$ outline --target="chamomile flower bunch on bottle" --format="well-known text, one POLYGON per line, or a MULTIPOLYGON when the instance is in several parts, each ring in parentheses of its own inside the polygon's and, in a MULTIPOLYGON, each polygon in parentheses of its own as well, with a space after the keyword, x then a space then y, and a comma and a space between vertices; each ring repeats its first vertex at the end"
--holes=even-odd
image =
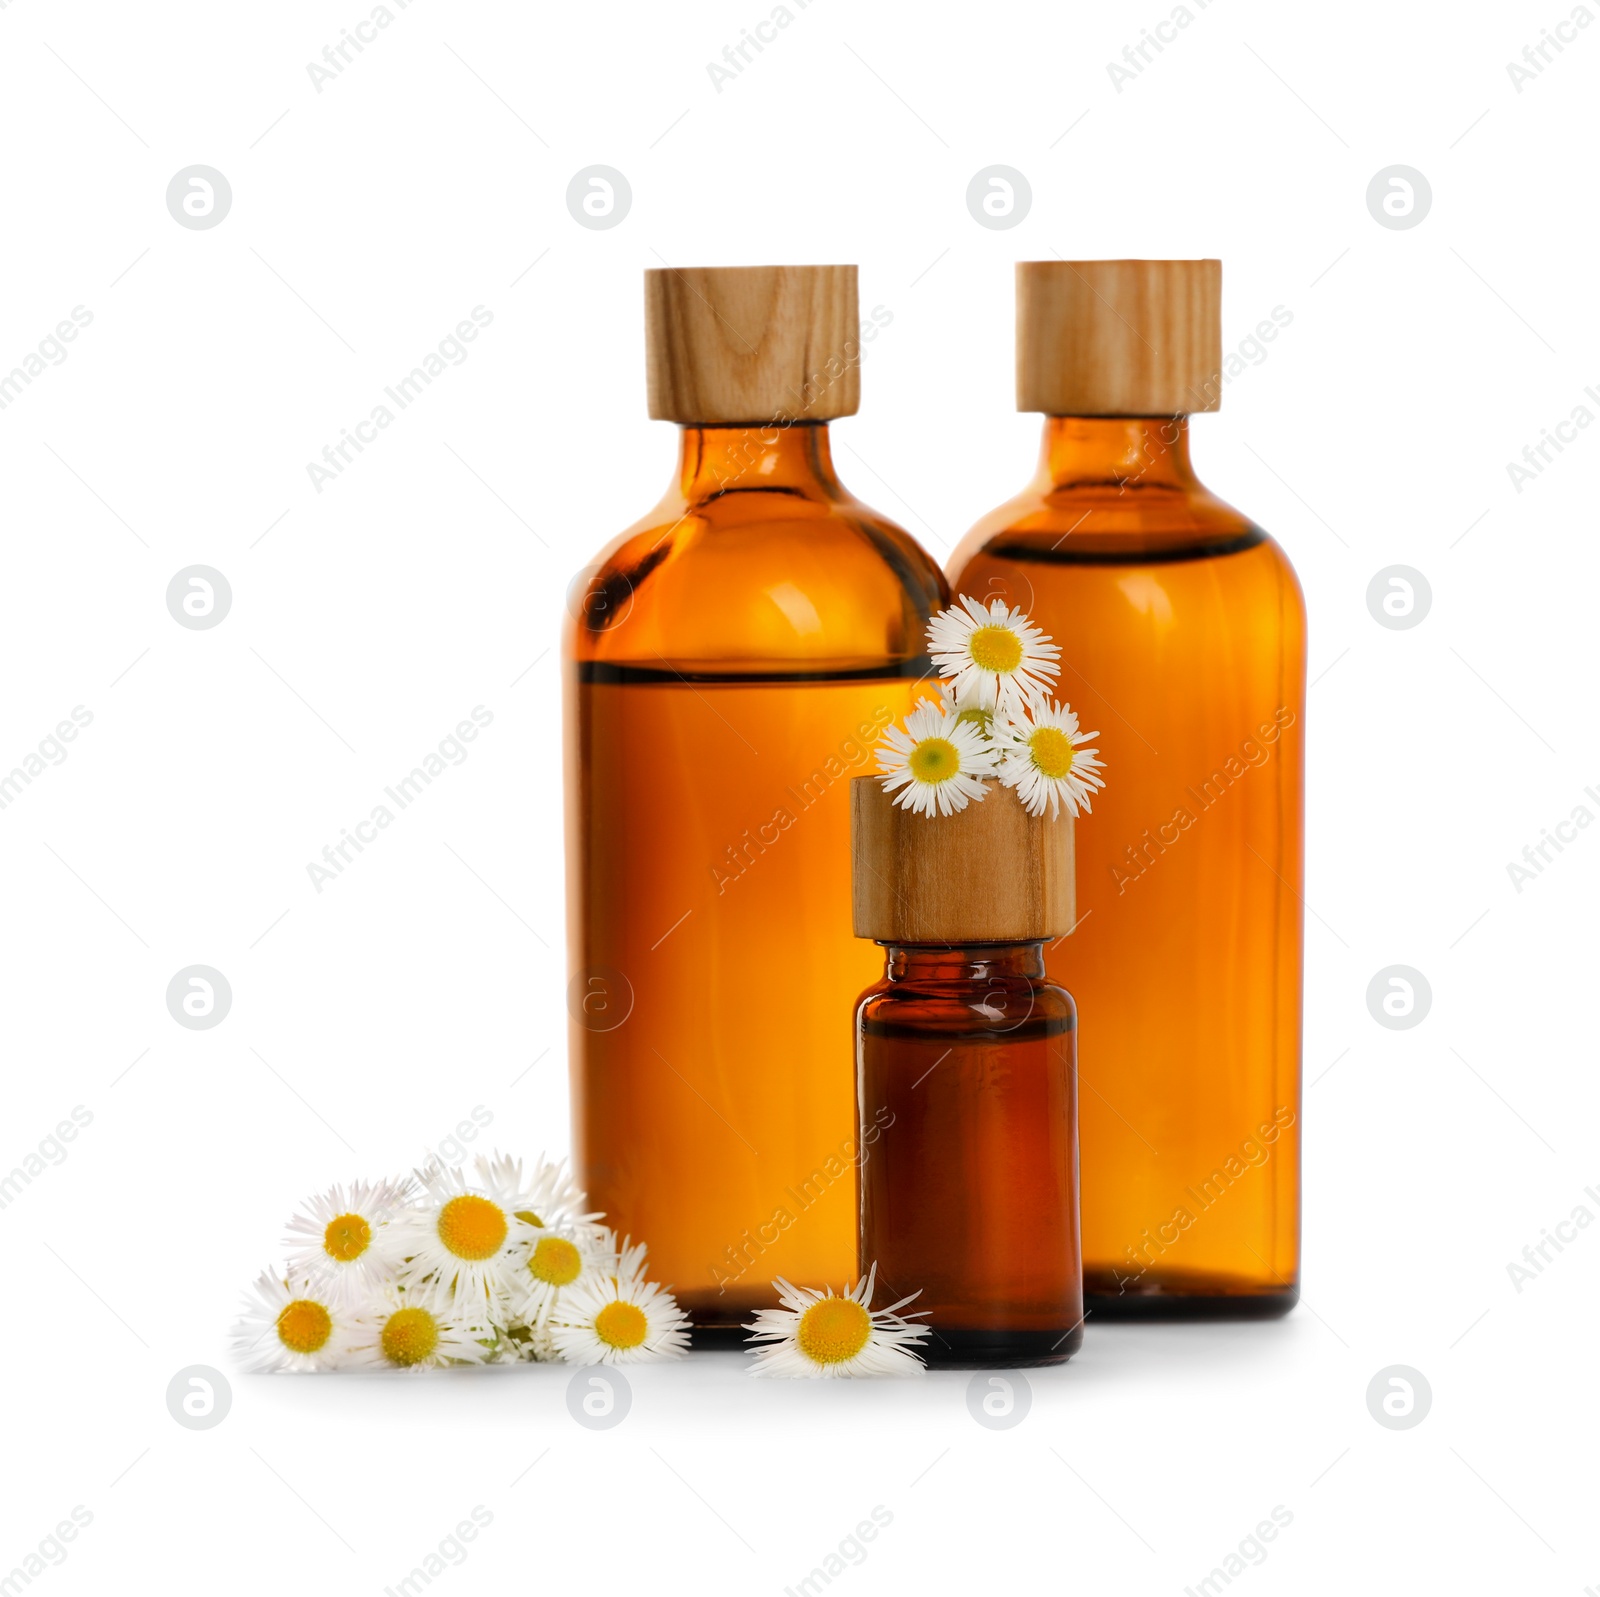
POLYGON ((986 604, 963 594, 949 608, 932 616, 927 629, 929 652, 940 673, 939 700, 920 703, 901 727, 891 727, 876 751, 881 783, 897 805, 929 817, 953 815, 984 799, 993 779, 1012 789, 1031 816, 1089 813, 1093 792, 1105 786, 1098 749, 1084 746, 1099 733, 1082 731, 1071 707, 1050 697, 1059 669, 1060 649, 1020 610, 997 598, 986 604))
POLYGON ((689 1321, 668 1290, 646 1279, 646 1248, 605 1230, 562 1164, 540 1159, 526 1169, 520 1159, 479 1157, 471 1170, 435 1164, 402 1179, 337 1186, 310 1198, 288 1223, 286 1268, 261 1274, 233 1331, 234 1351, 244 1369, 274 1372, 314 1372, 351 1369, 415 1370, 505 1362, 633 1362, 681 1356, 687 1349, 689 1321))

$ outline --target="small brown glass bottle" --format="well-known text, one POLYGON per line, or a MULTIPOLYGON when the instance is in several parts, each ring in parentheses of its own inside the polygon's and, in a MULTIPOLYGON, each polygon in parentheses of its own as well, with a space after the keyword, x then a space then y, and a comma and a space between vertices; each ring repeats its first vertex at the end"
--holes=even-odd
POLYGON ((855 931, 887 947, 885 978, 863 994, 856 1011, 858 1141, 861 1145, 859 1270, 874 1264, 891 1299, 914 1293, 933 1335, 921 1351, 932 1367, 994 1367, 1064 1363, 1083 1340, 1076 1088, 1076 1012, 1072 995, 1046 978, 1042 942, 1073 927, 1073 822, 1029 816, 1011 790, 992 783, 984 799, 951 816, 929 817, 896 806, 875 778, 852 781, 855 931))

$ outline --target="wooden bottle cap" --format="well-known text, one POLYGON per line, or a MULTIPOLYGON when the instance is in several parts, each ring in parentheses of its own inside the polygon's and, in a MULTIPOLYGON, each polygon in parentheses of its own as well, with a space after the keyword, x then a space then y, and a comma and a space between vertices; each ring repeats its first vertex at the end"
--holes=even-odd
POLYGON ((1220 263, 1219 259, 1018 262, 1016 267, 1017 409, 1066 416, 1159 416, 1218 410, 1221 394, 1220 263))
POLYGON ((992 781, 985 797, 953 815, 930 817, 898 806, 876 776, 851 780, 854 935, 883 942, 945 945, 975 942, 1013 942, 1054 938, 1070 932, 1076 923, 1073 820, 1063 813, 1055 819, 1030 816, 1013 790, 992 781))
POLYGON ((860 348, 856 266, 849 265, 649 269, 645 273, 648 400, 650 416, 686 424, 759 426, 794 421, 822 421, 855 413, 858 408, 860 348))

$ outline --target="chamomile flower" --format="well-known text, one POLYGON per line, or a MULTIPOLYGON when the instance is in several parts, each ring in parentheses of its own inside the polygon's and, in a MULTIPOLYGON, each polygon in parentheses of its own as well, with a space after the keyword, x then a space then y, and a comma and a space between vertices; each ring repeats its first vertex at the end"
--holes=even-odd
POLYGON ((986 606, 970 596, 960 595, 956 604, 930 618, 927 629, 931 657, 958 695, 974 694, 981 707, 1014 713, 1031 696, 1044 691, 1057 677, 1060 651, 1020 608, 1010 607, 999 597, 986 606))
POLYGON ((392 1266, 379 1242, 384 1228, 415 1196, 415 1183, 407 1177, 401 1181, 356 1182, 347 1188, 339 1184, 307 1200, 287 1224, 288 1271, 291 1277, 301 1277, 335 1286, 347 1302, 391 1276, 392 1266))
POLYGON ((997 753, 981 729, 971 722, 962 722, 953 708, 925 700, 907 716, 904 729, 891 726, 876 751, 882 784, 889 794, 900 790, 895 804, 929 816, 952 814, 964 810, 970 800, 981 800, 985 795, 984 778, 997 774, 997 753))
POLYGON ((1068 706, 1041 699, 1030 704, 1023 715, 1008 720, 996 735, 1003 754, 999 777, 1004 785, 1014 788, 1028 813, 1041 816, 1048 807, 1052 820, 1063 806, 1070 817, 1091 810, 1090 793, 1105 786, 1097 749, 1080 747, 1099 733, 1080 731, 1077 715, 1068 706))
POLYGON ((377 1290, 354 1323, 349 1361, 352 1368, 423 1369, 455 1364, 481 1363, 490 1357, 496 1333, 480 1316, 466 1315, 427 1296, 417 1298, 392 1284, 377 1290))
POLYGON ((347 1362, 354 1333, 354 1316, 346 1306, 342 1294, 325 1282, 311 1282, 295 1275, 285 1279, 265 1270, 256 1282, 233 1333, 233 1349, 242 1367, 249 1371, 278 1372, 311 1372, 338 1368, 347 1362))
POLYGON ((423 1190, 420 1202, 402 1212, 384 1230, 385 1249, 396 1262, 397 1277, 411 1301, 456 1305, 460 1311, 474 1318, 484 1315, 504 1299, 503 1274, 534 1228, 516 1213, 526 1196, 500 1179, 501 1171, 491 1171, 481 1185, 469 1184, 461 1170, 432 1167, 417 1173, 423 1190))
POLYGON ((566 1229, 539 1231, 526 1243, 519 1257, 508 1265, 505 1275, 506 1339, 517 1358, 535 1361, 559 1360, 562 1356, 556 1346, 550 1322, 557 1306, 571 1289, 595 1281, 611 1282, 619 1275, 633 1280, 643 1276, 644 1245, 619 1251, 615 1234, 600 1226, 585 1228, 594 1235, 576 1235, 566 1229))
POLYGON ((587 1248, 601 1247, 606 1232, 598 1223, 603 1213, 586 1211, 586 1194, 573 1183, 563 1161, 549 1162, 541 1156, 525 1174, 521 1160, 497 1154, 493 1157, 477 1156, 476 1169, 486 1188, 502 1194, 517 1218, 537 1229, 563 1232, 587 1248))
POLYGON ((914 1346, 929 1335, 928 1327, 912 1324, 896 1312, 917 1297, 915 1293, 882 1310, 869 1309, 875 1286, 875 1263, 854 1287, 836 1297, 830 1287, 821 1292, 796 1287, 779 1277, 773 1284, 784 1307, 758 1310, 755 1321, 744 1328, 752 1332, 748 1342, 761 1346, 749 1370, 755 1376, 835 1378, 874 1375, 910 1375, 924 1368, 914 1346))
POLYGON ((565 1361, 582 1365, 631 1363, 682 1357, 687 1353, 689 1320, 669 1291, 643 1279, 644 1246, 624 1246, 600 1268, 563 1289, 545 1319, 554 1348, 565 1361))
POLYGON ((971 685, 959 693, 951 682, 941 680, 938 685, 941 701, 948 712, 954 715, 958 724, 973 726, 986 738, 992 737, 994 712, 983 704, 983 695, 978 687, 971 685))
POLYGON ((588 1246, 580 1239, 552 1229, 536 1233, 508 1266, 505 1275, 507 1299, 512 1316, 518 1322, 533 1329, 540 1327, 563 1292, 614 1267, 614 1259, 588 1246))

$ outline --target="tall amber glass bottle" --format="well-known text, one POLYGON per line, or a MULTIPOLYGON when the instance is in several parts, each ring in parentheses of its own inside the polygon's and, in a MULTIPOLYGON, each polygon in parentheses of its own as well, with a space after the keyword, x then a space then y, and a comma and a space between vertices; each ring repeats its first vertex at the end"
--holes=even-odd
POLYGON ((928 668, 923 629, 948 596, 940 571, 909 535, 857 501, 834 475, 827 422, 857 410, 862 335, 853 266, 649 271, 646 286, 650 414, 683 424, 678 472, 659 506, 609 545, 573 602, 565 648, 571 1061, 577 1172, 608 1223, 649 1243, 654 1277, 672 1284, 699 1327, 733 1328, 770 1299, 773 1276, 837 1288, 854 1275, 858 1140, 854 1121, 851 1004, 878 971, 873 948, 852 938, 848 791, 886 724, 905 715, 928 668))
POLYGON ((1217 409, 1220 397, 1220 264, 1216 261, 1019 263, 1018 272, 1018 408, 1047 414, 1038 474, 1026 491, 981 520, 951 559, 953 589, 1021 604, 1063 647, 1060 692, 1095 730, 1111 779, 1078 837, 1079 926, 1071 939, 1047 949, 1047 967, 1078 999, 1084 1297, 1091 1317, 1284 1313, 1298 1299, 1305 614, 1297 578, 1276 542, 1201 485, 1190 463, 1188 413, 1217 409))

